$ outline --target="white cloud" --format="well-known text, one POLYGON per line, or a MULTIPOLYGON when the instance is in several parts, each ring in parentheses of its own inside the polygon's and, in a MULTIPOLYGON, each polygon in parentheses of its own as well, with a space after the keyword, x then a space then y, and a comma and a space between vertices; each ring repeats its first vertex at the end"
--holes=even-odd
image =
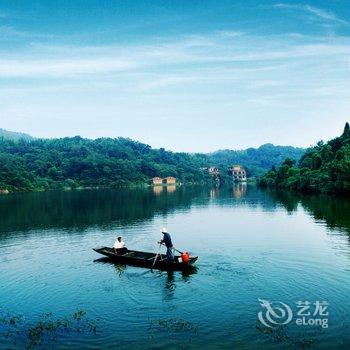
POLYGON ((350 56, 350 39, 338 37, 326 38, 304 38, 300 40, 286 36, 261 37, 257 36, 228 37, 216 32, 207 36, 200 35, 173 41, 169 40, 152 44, 96 46, 79 47, 73 46, 35 46, 20 54, 3 53, 0 59, 0 78, 43 78, 88 76, 93 75, 97 77, 105 74, 124 73, 147 74, 151 72, 161 74, 154 86, 169 85, 173 84, 180 79, 168 79, 169 75, 173 76, 182 71, 182 80, 187 76, 192 76, 194 71, 208 69, 226 73, 228 69, 245 70, 259 70, 298 62, 302 64, 310 59, 315 59, 314 64, 323 60, 332 60, 333 64, 348 60, 350 56))
POLYGON ((296 4, 282 3, 280 3, 273 6, 276 8, 292 9, 305 11, 309 13, 310 13, 319 18, 327 21, 331 21, 346 24, 348 24, 348 22, 340 18, 333 13, 313 6, 308 5, 296 4))
POLYGON ((144 91, 149 90, 166 87, 172 85, 183 84, 187 82, 195 81, 196 79, 195 77, 185 76, 166 76, 168 77, 164 77, 156 79, 151 79, 147 81, 143 82, 142 81, 139 85, 140 90, 144 91))
POLYGON ((51 39, 55 37, 56 36, 45 33, 36 33, 18 30, 16 28, 9 26, 0 26, 0 37, 1 41, 15 40, 22 39, 45 39, 43 38, 51 39))
POLYGON ((149 99, 154 98, 162 104, 166 101, 184 99, 180 104, 203 100, 209 103, 210 99, 221 105, 231 104, 241 106, 247 101, 246 108, 251 108, 249 104, 254 100, 257 106, 274 106, 278 108, 291 104, 292 99, 315 99, 329 96, 343 98, 345 89, 350 91, 347 81, 350 81, 350 39, 345 37, 319 38, 305 36, 301 39, 283 35, 277 36, 228 36, 218 32, 214 32, 207 35, 184 37, 180 40, 158 40, 153 43, 141 44, 77 47, 79 46, 34 46, 20 55, 3 54, 0 59, 1 94, 4 99, 19 96, 32 96, 39 101, 44 94, 54 100, 57 95, 82 97, 87 96, 115 101, 116 97, 132 100, 136 97, 145 96, 149 99))
POLYGON ((102 58, 90 59, 82 59, 63 59, 59 60, 55 59, 19 60, 8 60, 0 59, 0 77, 7 78, 39 78, 43 77, 47 78, 58 77, 65 77, 88 74, 99 74, 124 71, 134 67, 133 63, 116 59, 106 59, 102 58))
POLYGON ((337 21, 345 23, 347 22, 343 20, 337 17, 337 16, 330 12, 324 11, 326 10, 320 9, 306 4, 305 9, 308 11, 321 18, 332 21, 337 21))
POLYGON ((225 30, 221 30, 216 32, 223 37, 230 38, 232 38, 244 35, 245 33, 241 31, 225 30))

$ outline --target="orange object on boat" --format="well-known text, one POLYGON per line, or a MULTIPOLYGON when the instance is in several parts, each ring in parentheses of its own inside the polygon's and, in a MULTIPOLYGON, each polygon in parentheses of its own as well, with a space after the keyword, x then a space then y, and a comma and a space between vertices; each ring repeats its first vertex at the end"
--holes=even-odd
POLYGON ((181 254, 181 258, 184 263, 188 263, 190 261, 190 257, 188 252, 184 252, 181 254))

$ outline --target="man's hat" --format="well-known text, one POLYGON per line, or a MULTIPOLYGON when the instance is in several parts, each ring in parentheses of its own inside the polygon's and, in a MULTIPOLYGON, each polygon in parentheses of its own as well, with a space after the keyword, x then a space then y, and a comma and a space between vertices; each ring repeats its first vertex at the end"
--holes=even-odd
POLYGON ((167 229, 165 227, 160 231, 163 233, 168 233, 167 229))

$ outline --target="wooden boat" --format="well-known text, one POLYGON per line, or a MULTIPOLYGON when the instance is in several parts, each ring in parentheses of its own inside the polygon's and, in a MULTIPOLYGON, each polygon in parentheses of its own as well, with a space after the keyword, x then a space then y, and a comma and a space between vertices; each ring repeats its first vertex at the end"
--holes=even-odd
POLYGON ((178 255, 175 256, 174 262, 168 262, 165 254, 159 254, 155 263, 154 262, 155 258, 157 254, 153 253, 139 251, 129 250, 128 249, 127 253, 121 255, 114 252, 114 248, 104 247, 94 248, 93 250, 112 259, 115 262, 130 265, 156 269, 165 270, 177 270, 181 271, 186 270, 193 268, 193 265, 198 258, 199 257, 190 257, 190 261, 187 263, 181 262, 180 256, 178 255))

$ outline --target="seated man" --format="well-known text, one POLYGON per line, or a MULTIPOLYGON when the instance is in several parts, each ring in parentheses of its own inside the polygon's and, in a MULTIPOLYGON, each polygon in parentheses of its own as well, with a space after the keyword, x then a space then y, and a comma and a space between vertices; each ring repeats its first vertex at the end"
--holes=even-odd
POLYGON ((115 253, 120 254, 125 254, 127 251, 127 247, 126 249, 125 245, 124 241, 123 241, 121 236, 119 236, 114 244, 113 248, 115 253))

